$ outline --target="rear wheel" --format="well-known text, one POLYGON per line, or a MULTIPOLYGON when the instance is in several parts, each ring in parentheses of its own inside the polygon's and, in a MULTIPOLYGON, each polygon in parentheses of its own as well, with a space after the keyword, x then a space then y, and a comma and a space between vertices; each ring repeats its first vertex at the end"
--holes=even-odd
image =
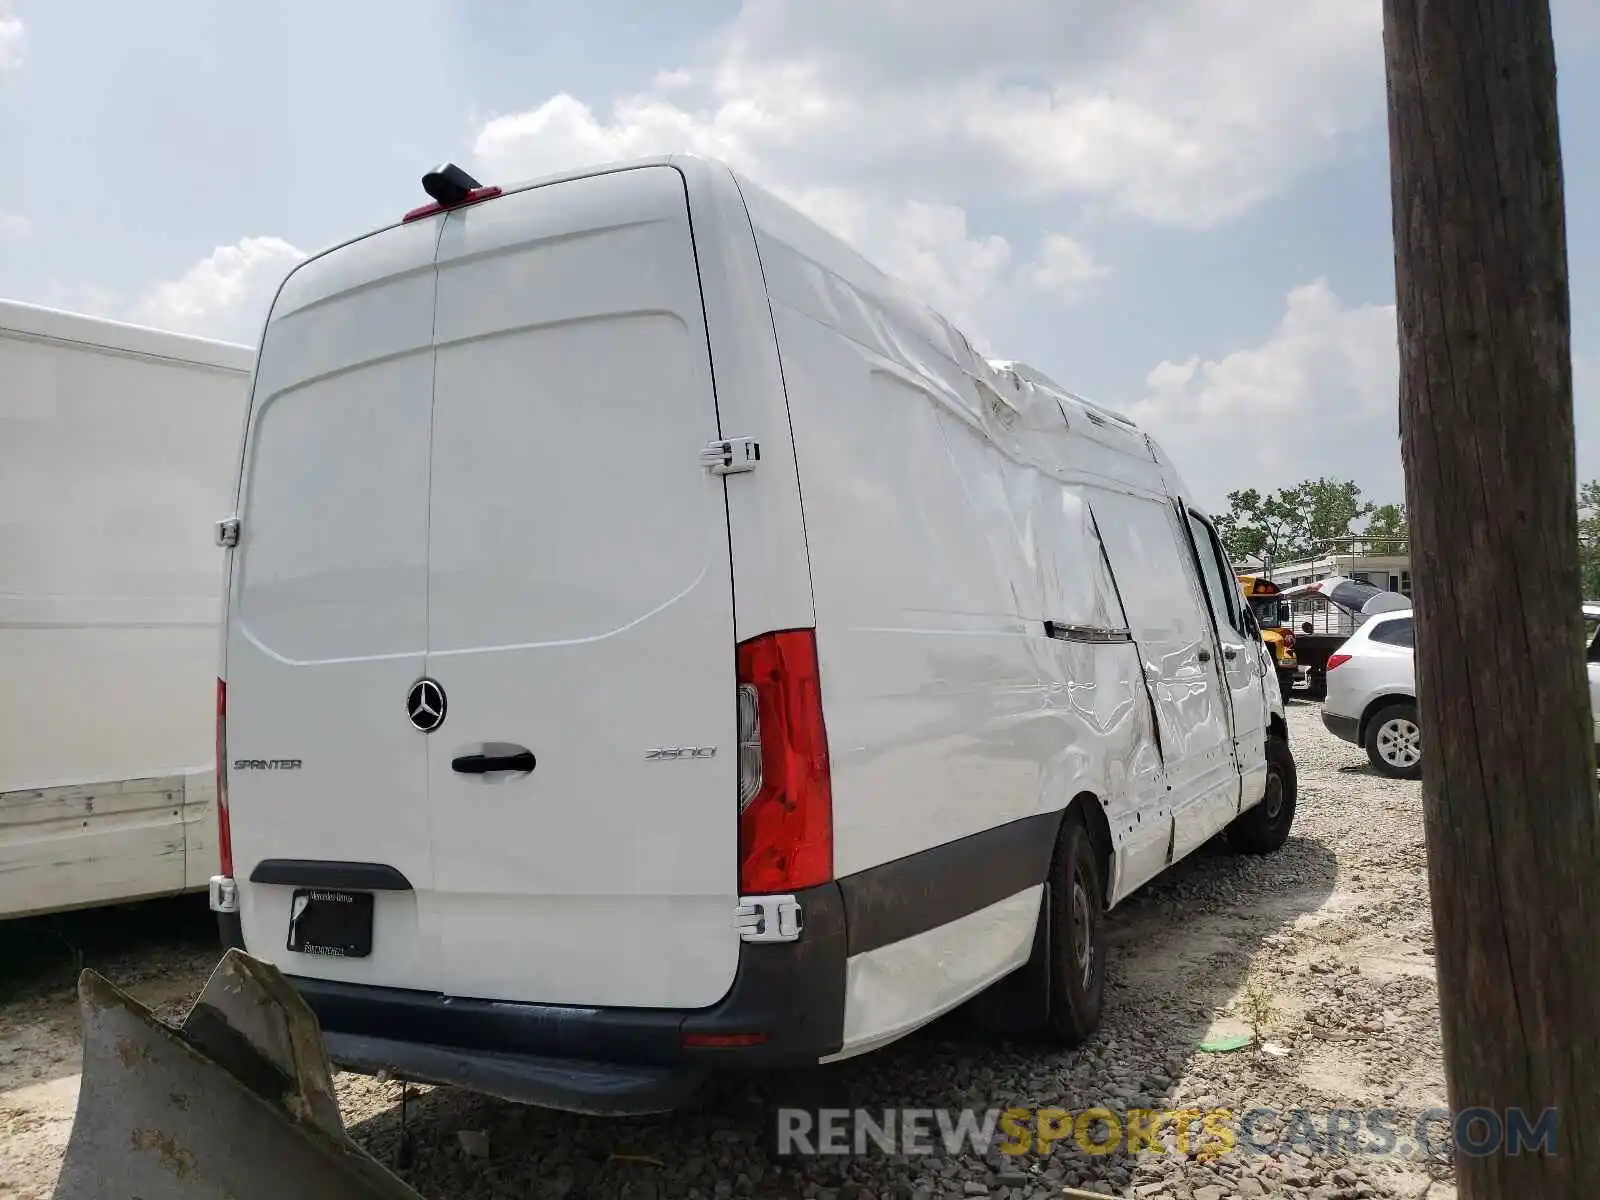
POLYGON ((1098 856, 1081 813, 1075 811, 1067 816, 1059 833, 1050 870, 1050 920, 1049 935, 1050 997, 1048 1031, 1052 1039, 1069 1047, 1085 1041, 1097 1028, 1101 1019, 1105 977, 1104 949, 1102 942, 1104 888, 1098 856))
POLYGON ((1265 751, 1267 774, 1262 798, 1258 803, 1237 817, 1228 827, 1226 833, 1229 844, 1236 852, 1252 854, 1274 853, 1286 843, 1293 821, 1297 796, 1297 774, 1295 761, 1286 739, 1276 734, 1268 735, 1265 751))
POLYGON ((1390 778, 1417 779, 1421 773, 1422 746, 1416 706, 1408 702, 1400 702, 1383 708, 1369 719, 1364 736, 1364 745, 1374 770, 1390 778))

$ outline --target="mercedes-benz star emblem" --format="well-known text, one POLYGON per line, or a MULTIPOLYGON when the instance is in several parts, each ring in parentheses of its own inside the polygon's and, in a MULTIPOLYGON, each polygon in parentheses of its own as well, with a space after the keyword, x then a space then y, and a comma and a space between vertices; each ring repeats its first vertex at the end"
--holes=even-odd
POLYGON ((444 722, 447 707, 445 695, 440 685, 432 678, 422 678, 413 685, 408 694, 406 702, 406 710, 413 727, 425 733, 432 732, 444 722))

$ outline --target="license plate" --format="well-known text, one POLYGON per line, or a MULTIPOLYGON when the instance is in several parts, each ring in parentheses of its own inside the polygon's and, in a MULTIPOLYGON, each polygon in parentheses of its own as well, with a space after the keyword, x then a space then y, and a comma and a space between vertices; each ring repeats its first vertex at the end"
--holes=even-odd
POLYGON ((372 948, 374 899, 372 893, 322 889, 297 889, 292 895, 287 948, 291 952, 335 957, 360 958, 369 956, 372 948))

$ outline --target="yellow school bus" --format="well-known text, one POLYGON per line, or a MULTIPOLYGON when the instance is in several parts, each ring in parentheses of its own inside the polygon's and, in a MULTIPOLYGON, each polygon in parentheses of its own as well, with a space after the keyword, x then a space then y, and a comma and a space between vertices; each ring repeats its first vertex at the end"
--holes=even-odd
POLYGON ((1263 638, 1272 653, 1282 693, 1287 700, 1298 671, 1298 662, 1294 652, 1295 636, 1289 626, 1287 602, 1280 599, 1280 588, 1271 581, 1259 576, 1240 574, 1237 578, 1245 598, 1262 631, 1263 638))

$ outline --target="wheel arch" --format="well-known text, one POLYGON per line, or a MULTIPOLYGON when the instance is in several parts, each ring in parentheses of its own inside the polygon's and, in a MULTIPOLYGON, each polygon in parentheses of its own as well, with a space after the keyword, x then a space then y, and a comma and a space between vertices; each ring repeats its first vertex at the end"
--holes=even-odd
POLYGON ((1102 905, 1109 907, 1110 897, 1115 894, 1115 881, 1111 876, 1116 866, 1115 845, 1109 821, 1099 798, 1095 793, 1085 790, 1077 793, 1064 811, 1063 822, 1074 819, 1082 819, 1088 831, 1090 840, 1095 850, 1103 890, 1102 905))
POLYGON ((1398 703, 1416 705, 1416 696, 1400 691, 1384 692, 1370 701, 1364 707, 1359 718, 1357 734, 1358 744, 1364 746, 1370 721, 1382 709, 1398 703))

